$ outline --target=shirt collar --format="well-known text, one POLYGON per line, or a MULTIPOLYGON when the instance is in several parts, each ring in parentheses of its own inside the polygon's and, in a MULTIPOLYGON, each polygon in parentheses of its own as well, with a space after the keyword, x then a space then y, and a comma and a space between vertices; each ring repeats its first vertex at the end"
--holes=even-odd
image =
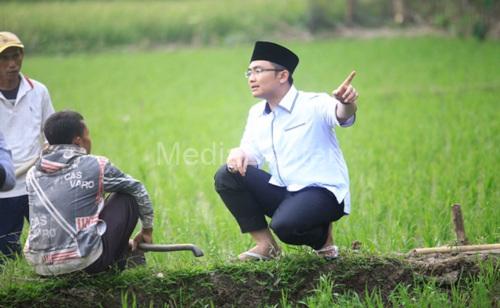
POLYGON ((33 89, 33 85, 31 81, 26 77, 20 73, 20 84, 18 92, 16 101, 17 101, 29 91, 33 89))
MULTIPOLYGON (((33 83, 26 77, 21 73, 19 73, 20 81, 19 87, 16 98, 16 104, 26 93, 34 88, 33 83)), ((5 98, 0 91, 0 98, 5 99, 5 98)))
MULTIPOLYGON (((298 91, 294 85, 292 85, 289 90, 282 99, 278 105, 278 107, 280 107, 290 113, 292 112, 299 93, 298 92, 298 91)), ((264 115, 268 114, 272 111, 268 103, 266 101, 265 107, 263 113, 264 115)))

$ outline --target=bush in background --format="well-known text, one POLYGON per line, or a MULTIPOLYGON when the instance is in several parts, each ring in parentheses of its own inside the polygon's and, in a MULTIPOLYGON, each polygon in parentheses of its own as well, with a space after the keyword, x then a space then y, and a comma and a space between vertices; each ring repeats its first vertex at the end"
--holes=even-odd
POLYGON ((23 40, 31 52, 58 53, 101 50, 107 48, 130 46, 145 48, 168 44, 199 45, 230 45, 250 42, 256 39, 297 38, 310 37, 322 32, 335 33, 346 27, 368 27, 430 25, 444 29, 458 36, 473 36, 484 40, 495 26, 499 27, 500 1, 488 0, 448 0, 436 1, 424 0, 419 2, 406 0, 348 0, 342 1, 320 0, 250 0, 244 1, 220 0, 120 1, 81 1, 76 0, 60 1, 42 1, 32 0, 23 2, 9 1, 0 2, 1 17, 0 28, 17 33, 23 40))

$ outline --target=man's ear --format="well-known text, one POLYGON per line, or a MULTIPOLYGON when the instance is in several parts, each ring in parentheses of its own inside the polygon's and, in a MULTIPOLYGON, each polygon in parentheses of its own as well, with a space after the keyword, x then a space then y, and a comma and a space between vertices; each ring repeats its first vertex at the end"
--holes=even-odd
POLYGON ((77 136, 73 138, 72 143, 72 144, 76 145, 81 146, 81 144, 82 138, 79 136, 77 136))
POLYGON ((288 82, 289 74, 290 74, 288 70, 284 70, 279 73, 281 73, 280 82, 282 84, 288 82))

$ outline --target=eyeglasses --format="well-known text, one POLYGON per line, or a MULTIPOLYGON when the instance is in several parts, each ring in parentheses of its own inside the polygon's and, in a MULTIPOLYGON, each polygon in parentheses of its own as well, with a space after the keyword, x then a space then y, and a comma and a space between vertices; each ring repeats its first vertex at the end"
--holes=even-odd
POLYGON ((258 67, 251 69, 247 69, 247 71, 245 73, 245 77, 248 78, 253 74, 254 74, 257 76, 264 72, 269 71, 284 71, 281 69, 267 69, 259 67, 258 67))

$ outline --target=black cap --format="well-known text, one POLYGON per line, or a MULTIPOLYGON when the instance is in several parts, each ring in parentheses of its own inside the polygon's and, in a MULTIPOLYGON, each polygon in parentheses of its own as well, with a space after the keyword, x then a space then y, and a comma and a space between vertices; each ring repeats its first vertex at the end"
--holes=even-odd
POLYGON ((250 61, 261 60, 265 60, 284 66, 292 75, 299 62, 298 56, 290 50, 280 45, 271 42, 261 41, 257 41, 255 44, 252 56, 250 61))

